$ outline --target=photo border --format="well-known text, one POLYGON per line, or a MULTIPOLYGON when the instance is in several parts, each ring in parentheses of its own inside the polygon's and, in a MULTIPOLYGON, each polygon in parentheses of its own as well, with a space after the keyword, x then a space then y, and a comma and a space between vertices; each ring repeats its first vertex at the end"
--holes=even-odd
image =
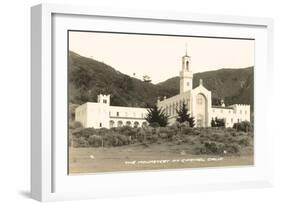
MULTIPOLYGON (((255 38, 249 38, 229 37, 200 36, 192 35, 180 35, 164 34, 160 34, 140 33, 120 32, 107 31, 103 31, 83 30, 78 30, 70 29, 68 30, 67 31, 67 67, 67 96, 67 118, 69 119, 70 116, 69 111, 69 75, 70 70, 69 61, 69 51, 70 53, 69 44, 69 33, 72 32, 84 32, 91 33, 116 34, 137 35, 152 36, 156 36, 175 37, 184 37, 201 38, 220 39, 241 40, 251 40, 255 41, 255 38)), ((68 155, 67 162, 67 174, 70 175, 74 175, 70 173, 69 170, 70 165, 69 164, 69 147, 70 143, 69 138, 69 121, 67 121, 67 157, 68 155)), ((138 171, 142 172, 154 170, 159 170, 172 169, 170 168, 167 168, 163 169, 152 169, 140 170, 142 169, 130 171, 125 170, 115 171, 110 171, 109 173, 112 172, 131 172, 138 171)), ((254 166, 254 151, 253 154, 253 164, 251 165, 236 165, 239 166, 254 166)), ((254 97, 255 88, 253 88, 253 95, 254 97)), ((186 169, 184 168, 171 168, 174 169, 186 169)), ((214 167, 225 167, 223 166, 211 166, 214 167)), ((109 172, 97 172, 100 173, 107 173, 109 172)), ((251 66, 255 67, 255 65, 249 65, 251 66)), ((94 172, 92 173, 88 173, 89 174, 91 174, 96 173, 94 172)), ((82 175, 87 173, 80 173, 82 175)), ((254 71, 253 73, 253 78, 254 76, 254 71)), ((80 174, 75 174, 75 175, 79 175, 80 174)), ((230 166, 225 166, 228 167, 230 166)))
MULTIPOLYGON (((151 12, 143 11, 106 9, 65 5, 51 4, 43 4, 32 7, 31 12, 31 79, 31 173, 31 194, 32 198, 42 201, 53 200, 60 200, 73 199, 71 194, 57 194, 54 189, 52 183, 56 181, 54 174, 54 170, 52 167, 56 155, 53 149, 53 129, 55 126, 52 115, 55 111, 53 105, 54 104, 52 96, 56 89, 56 85, 53 84, 52 73, 52 15, 57 14, 105 16, 111 18, 122 18, 149 19, 169 21, 178 21, 185 22, 185 21, 223 24, 230 25, 264 26, 267 30, 267 61, 269 78, 273 78, 273 23, 272 19, 255 17, 242 17, 195 14, 168 12, 151 12)), ((237 186, 241 188, 245 187, 272 186, 272 165, 273 151, 268 152, 269 167, 266 168, 271 175, 266 177, 261 181, 254 184, 245 183, 244 186, 238 182, 231 185, 218 183, 214 188, 236 188, 237 186)), ((267 140, 271 148, 273 148, 273 136, 268 135, 267 140)), ((205 184, 201 191, 212 189, 205 184)), ((84 191, 81 188, 81 199, 84 191)), ((183 187, 183 192, 188 190, 183 187)), ((97 196, 92 193, 91 197, 97 196)), ((104 196, 109 196, 105 193, 104 196)))

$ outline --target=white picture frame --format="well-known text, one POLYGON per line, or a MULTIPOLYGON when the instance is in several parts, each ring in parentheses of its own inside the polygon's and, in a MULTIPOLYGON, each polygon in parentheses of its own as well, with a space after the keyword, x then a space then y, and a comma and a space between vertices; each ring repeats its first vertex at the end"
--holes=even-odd
POLYGON ((273 185, 273 147, 274 133, 270 130, 267 112, 268 107, 273 104, 270 100, 270 94, 273 86, 271 80, 273 76, 273 20, 268 18, 210 15, 168 12, 161 13, 157 12, 107 9, 77 6, 50 4, 41 4, 31 8, 31 92, 32 96, 31 103, 32 112, 31 117, 31 197, 40 201, 46 201, 134 195, 157 193, 171 193, 233 189, 257 187, 268 187, 273 185), (112 25, 112 30, 116 31, 120 28, 124 31, 130 31, 136 20, 140 26, 136 30, 146 32, 163 32, 162 28, 173 25, 179 29, 172 32, 180 32, 181 27, 188 24, 210 26, 215 26, 211 34, 205 29, 198 29, 196 35, 205 35, 237 37, 248 37, 253 35, 257 38, 255 76, 255 135, 257 136, 255 144, 255 165, 251 167, 239 167, 188 169, 141 172, 124 172, 92 175, 72 176, 67 175, 65 165, 67 164, 65 139, 56 137, 65 135, 67 131, 61 127, 65 122, 65 113, 59 113, 62 111, 67 112, 66 104, 59 104, 58 98, 65 97, 66 85, 57 83, 67 80, 63 69, 58 70, 57 68, 64 68, 67 63, 64 58, 66 41, 61 41, 65 36, 65 31, 74 27, 84 30, 90 29, 94 26, 101 28, 112 25), (160 24, 159 28, 154 28, 149 22, 160 24), (90 23, 97 19, 102 21, 94 25, 90 23), (118 28, 114 22, 118 20, 122 26, 118 28), (261 94, 266 94, 268 98, 262 98, 261 94), (227 28, 223 32, 222 28, 227 28), (266 88, 262 85, 267 84, 266 88))

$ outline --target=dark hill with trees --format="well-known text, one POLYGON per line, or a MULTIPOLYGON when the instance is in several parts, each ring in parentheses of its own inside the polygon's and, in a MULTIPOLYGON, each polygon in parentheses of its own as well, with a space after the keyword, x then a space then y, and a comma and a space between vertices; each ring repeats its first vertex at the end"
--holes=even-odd
MULTIPOLYGON (((193 83, 193 89, 199 85, 199 79, 203 79, 203 84, 208 90, 212 91, 212 99, 214 105, 218 105, 221 99, 223 98, 226 104, 229 105, 237 103, 242 104, 250 104, 253 106, 254 91, 253 89, 254 79, 253 67, 247 67, 249 68, 235 69, 222 69, 218 70, 199 73, 194 74, 193 83)), ((174 77, 158 84, 159 86, 163 86, 174 90, 179 91, 179 81, 180 81, 179 77, 174 77)))
MULTIPOLYGON (((88 58, 79 55, 73 52, 69 52, 69 100, 71 104, 81 104, 88 101, 97 101, 97 94, 111 94, 111 105, 120 106, 145 107, 155 104, 158 96, 173 96, 179 93, 179 77, 172 78, 158 84, 154 84, 137 79, 121 73, 110 66, 104 63, 88 58)), ((204 86, 212 92, 213 104, 218 104, 220 98, 224 98, 226 105, 235 103, 250 104, 253 106, 253 67, 241 69, 223 69, 199 73, 194 74, 193 87, 199 86, 199 79, 203 79, 204 86)))

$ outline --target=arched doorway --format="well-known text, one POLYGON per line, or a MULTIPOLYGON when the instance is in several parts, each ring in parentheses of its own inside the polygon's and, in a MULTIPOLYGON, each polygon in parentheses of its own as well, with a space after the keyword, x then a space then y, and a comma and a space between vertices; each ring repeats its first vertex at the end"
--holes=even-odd
POLYGON ((196 95, 196 126, 199 127, 206 127, 207 125, 207 100, 205 96, 202 94, 200 93, 196 95))
POLYGON ((203 120, 203 115, 199 114, 197 114, 196 121, 196 126, 199 127, 204 127, 203 120))

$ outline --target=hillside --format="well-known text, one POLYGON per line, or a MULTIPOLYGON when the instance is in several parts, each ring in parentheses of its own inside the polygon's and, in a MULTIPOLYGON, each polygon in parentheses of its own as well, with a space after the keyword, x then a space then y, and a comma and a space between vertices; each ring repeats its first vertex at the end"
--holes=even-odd
MULTIPOLYGON (((155 103, 158 96, 165 96, 169 97, 178 94, 179 90, 179 77, 172 78, 158 84, 146 83, 140 80, 121 73, 110 66, 98 61, 88 58, 83 57, 73 52, 69 52, 69 99, 71 104, 81 104, 88 101, 96 101, 98 93, 111 94, 111 105, 120 106, 146 107, 155 103)), ((213 104, 218 104, 219 99, 224 98, 227 105, 228 104, 241 103, 253 105, 253 67, 240 69, 224 69, 194 74, 193 88, 199 85, 199 79, 203 79, 204 85, 206 88, 212 91, 213 104)))
MULTIPOLYGON (((212 92, 212 96, 213 104, 217 105, 222 97, 227 105, 238 103, 245 104, 249 104, 253 105, 253 66, 248 68, 238 69, 222 69, 218 70, 199 73, 194 74, 193 83, 193 89, 199 85, 199 79, 203 79, 203 83, 206 88, 212 92)), ((158 84, 160 86, 169 88, 174 90, 179 91, 179 77, 174 77, 158 84)))
POLYGON ((72 104, 80 104, 89 101, 97 101, 97 94, 111 94, 111 105, 120 106, 146 107, 154 104, 158 96, 172 96, 178 92, 174 89, 159 85, 155 85, 150 83, 146 83, 138 79, 130 77, 101 62, 88 58, 83 57, 73 52, 69 52, 69 99, 72 104))

